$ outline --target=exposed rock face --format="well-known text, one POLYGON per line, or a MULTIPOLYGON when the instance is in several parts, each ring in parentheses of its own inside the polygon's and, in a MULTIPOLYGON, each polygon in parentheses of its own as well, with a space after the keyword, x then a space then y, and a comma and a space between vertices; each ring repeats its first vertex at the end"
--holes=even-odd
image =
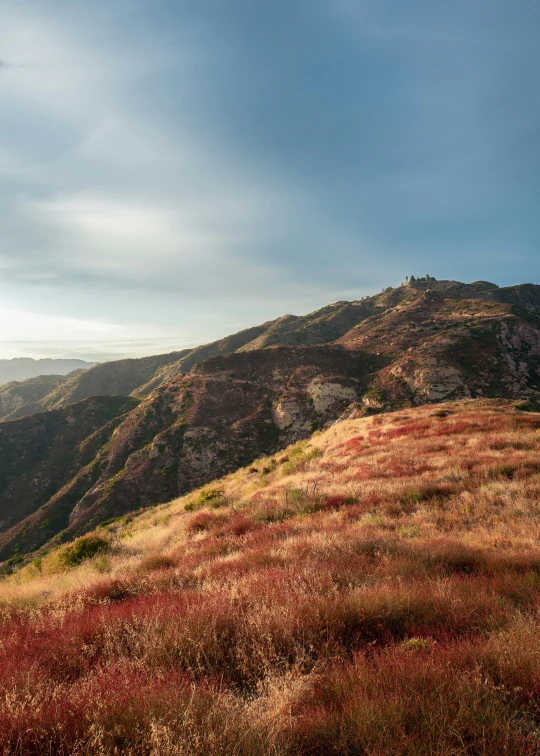
POLYGON ((344 385, 341 382, 333 381, 324 382, 320 379, 316 379, 309 384, 307 390, 312 400, 315 411, 323 414, 328 412, 334 405, 338 404, 342 406, 347 405, 357 400, 358 396, 356 389, 350 386, 344 385))
POLYGON ((510 351, 524 352, 531 356, 540 356, 540 330, 529 323, 517 323, 503 322, 501 329, 501 340, 503 345, 510 351))
MULTIPOLYGON (((62 448, 66 438, 80 451, 59 478, 35 472, 25 451, 16 472, 20 480, 0 488, 0 559, 34 549, 61 529, 70 538, 109 518, 180 495, 288 445, 340 419, 359 412, 376 411, 469 397, 501 397, 540 402, 540 288, 531 285, 502 289, 482 281, 468 286, 457 282, 418 281, 358 302, 338 302, 300 319, 291 315, 180 356, 167 355, 133 365, 109 363, 107 371, 94 368, 68 387, 60 386, 59 404, 81 391, 102 390, 107 387, 138 392, 143 398, 123 416, 121 407, 105 431, 83 429, 79 441, 79 404, 68 405, 61 425, 48 425, 48 443, 62 448), (52 530, 50 522, 61 522, 62 527, 52 530), (137 379, 146 382, 133 389, 137 379)), ((37 441, 32 417, 1 424, 11 440, 3 453, 17 456, 17 448, 30 449, 37 441)), ((5 463, 0 453, 0 482, 5 463)), ((35 418, 57 417, 53 412, 35 418)))
POLYGON ((471 397, 470 391, 467 386, 465 377, 460 369, 453 365, 445 365, 438 362, 436 358, 428 357, 418 365, 412 360, 403 363, 392 370, 389 374, 403 379, 413 394, 415 403, 420 404, 448 400, 454 397, 471 397))
POLYGON ((272 419, 280 431, 285 429, 297 431, 306 430, 309 424, 305 421, 303 409, 298 396, 288 395, 282 396, 273 408, 272 419))

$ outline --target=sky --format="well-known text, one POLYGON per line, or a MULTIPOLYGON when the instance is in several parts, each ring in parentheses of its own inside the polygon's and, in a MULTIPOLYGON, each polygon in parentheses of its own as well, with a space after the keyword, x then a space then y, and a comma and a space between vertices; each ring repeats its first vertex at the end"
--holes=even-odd
POLYGON ((157 353, 194 346, 287 313, 302 314, 337 300, 358 298, 402 281, 410 274, 471 281, 481 279, 504 285, 540 280, 540 2, 527 0, 229 0, 0 0, 0 357, 77 357, 100 360, 157 353))

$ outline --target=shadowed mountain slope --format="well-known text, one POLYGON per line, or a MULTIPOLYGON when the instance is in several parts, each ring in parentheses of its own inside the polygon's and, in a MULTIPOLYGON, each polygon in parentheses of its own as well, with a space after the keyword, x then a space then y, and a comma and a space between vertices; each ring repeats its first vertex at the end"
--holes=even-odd
POLYGON ((12 381, 0 387, 0 420, 8 419, 11 415, 15 416, 22 410, 30 405, 34 405, 46 396, 55 391, 67 381, 75 375, 69 373, 67 376, 59 375, 43 375, 21 381, 12 381))
POLYGON ((175 352, 167 354, 134 359, 117 360, 96 365, 83 373, 78 373, 61 383, 57 387, 34 403, 23 406, 19 409, 12 412, 7 419, 14 419, 53 409, 64 407, 92 396, 107 395, 113 396, 118 395, 129 396, 142 384, 146 383, 159 369, 172 362, 176 362, 179 357, 191 351, 186 349, 184 352, 175 352))
MULTIPOLYGON (((67 526, 73 502, 61 494, 65 486, 71 484, 70 491, 75 490, 73 482, 89 463, 99 467, 99 455, 123 416, 136 406, 136 400, 126 397, 94 397, 64 409, 39 414, 17 421, 3 423, 0 427, 0 540, 15 523, 25 522, 31 527, 32 518, 38 516, 40 532, 36 537, 39 542, 44 542, 67 526), (47 505, 47 517, 37 514, 47 505)), ((13 541, 11 551, 13 556, 26 549, 13 541)))

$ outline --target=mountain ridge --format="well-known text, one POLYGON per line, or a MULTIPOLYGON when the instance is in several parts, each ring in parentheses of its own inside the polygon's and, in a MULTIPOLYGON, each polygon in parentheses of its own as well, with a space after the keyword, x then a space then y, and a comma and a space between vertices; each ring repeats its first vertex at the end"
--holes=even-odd
POLYGON ((22 381, 27 379, 45 375, 65 375, 79 369, 88 369, 97 363, 73 358, 65 359, 46 358, 38 359, 20 357, 9 359, 0 359, 0 386, 12 381, 22 381))
POLYGON ((112 361, 93 366, 87 375, 79 375, 34 402, 26 403, 2 419, 15 419, 35 413, 58 408, 93 395, 106 394, 131 394, 140 398, 179 375, 189 372, 196 363, 215 355, 254 350, 280 345, 320 344, 343 338, 351 342, 352 336, 346 336, 353 328, 396 307, 401 307, 411 292, 425 291, 434 296, 441 295, 472 299, 483 299, 520 309, 532 315, 540 315, 540 286, 533 284, 524 284, 502 288, 488 281, 477 281, 467 285, 457 281, 440 281, 431 278, 412 280, 398 287, 389 287, 379 294, 359 300, 335 302, 303 316, 285 315, 257 326, 247 328, 237 333, 197 347, 167 354, 147 357, 112 361))
POLYGON ((75 371, 66 375, 42 375, 20 381, 12 381, 0 387, 0 421, 18 416, 21 411, 25 414, 31 414, 31 412, 26 412, 26 408, 32 408, 39 403, 80 371, 75 371))
MULTIPOLYGON (((540 286, 529 284, 504 288, 482 281, 471 284, 422 278, 362 300, 334 303, 305 316, 286 316, 185 353, 158 357, 163 362, 157 366, 147 357, 148 381, 132 390, 134 406, 124 414, 96 455, 35 510, 0 530, 0 561, 44 546, 49 538, 58 539, 43 526, 58 509, 59 496, 67 516, 61 538, 73 538, 109 518, 176 497, 264 456, 273 454, 344 417, 465 398, 507 398, 532 407, 540 404, 540 286)), ((78 386, 106 368, 113 373, 119 366, 111 362, 85 372, 73 382, 78 386)), ((62 405, 62 398, 56 409, 78 408, 79 404, 62 405)), ((5 505, 5 492, 0 485, 0 508, 5 505)), ((0 425, 11 426, 16 433, 18 419, 0 425)), ((29 448, 34 444, 31 433, 26 437, 29 448)), ((128 382, 128 389, 143 374, 128 382)))

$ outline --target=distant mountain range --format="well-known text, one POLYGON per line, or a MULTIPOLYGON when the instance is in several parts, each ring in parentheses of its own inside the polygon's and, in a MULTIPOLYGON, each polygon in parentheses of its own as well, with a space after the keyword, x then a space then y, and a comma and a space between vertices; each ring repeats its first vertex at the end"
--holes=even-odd
POLYGON ((68 377, 27 382, 0 390, 0 404, 8 391, 11 404, 2 411, 11 421, 0 423, 0 560, 17 559, 20 554, 72 537, 109 518, 176 497, 326 427, 344 417, 461 398, 498 397, 515 400, 522 406, 540 406, 540 286, 531 284, 502 288, 485 281, 466 283, 418 279, 360 300, 336 302, 306 316, 288 315, 196 349, 141 359, 104 363, 68 377))
POLYGON ((15 358, 13 359, 0 359, 0 385, 13 381, 20 381, 46 375, 65 375, 76 370, 89 368, 96 364, 77 359, 55 359, 49 358, 36 360, 31 358, 15 358))
POLYGON ((159 370, 168 364, 176 362, 190 350, 136 359, 125 359, 98 364, 83 371, 79 370, 64 376, 40 376, 32 381, 14 382, 0 387, 0 420, 12 420, 52 409, 64 407, 86 398, 99 395, 129 395, 154 378, 159 370))

